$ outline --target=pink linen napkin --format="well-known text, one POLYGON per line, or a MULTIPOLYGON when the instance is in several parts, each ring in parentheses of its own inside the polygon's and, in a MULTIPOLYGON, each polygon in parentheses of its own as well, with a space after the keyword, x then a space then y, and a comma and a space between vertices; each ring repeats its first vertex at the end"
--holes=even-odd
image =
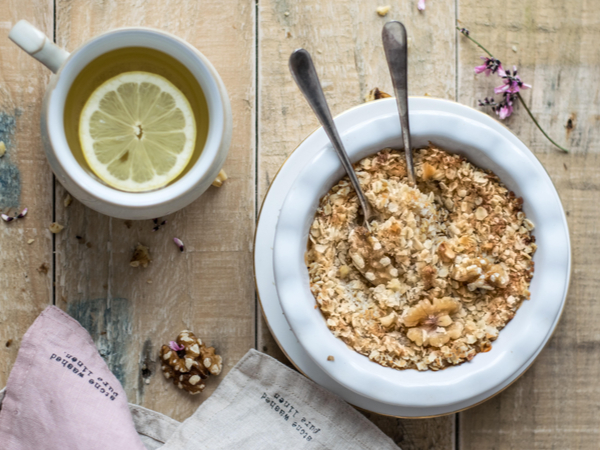
POLYGON ((0 449, 5 450, 30 450, 34 449, 55 450, 85 449, 90 450, 146 450, 135 429, 125 394, 120 383, 110 371, 99 354, 89 334, 79 323, 54 306, 50 306, 39 316, 23 338, 17 359, 7 382, 6 394, 0 410, 0 449))

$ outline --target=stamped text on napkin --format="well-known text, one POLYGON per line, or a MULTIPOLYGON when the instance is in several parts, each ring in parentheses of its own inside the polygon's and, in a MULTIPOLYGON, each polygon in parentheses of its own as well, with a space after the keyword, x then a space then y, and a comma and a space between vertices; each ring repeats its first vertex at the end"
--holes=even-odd
POLYGON ((278 393, 276 393, 271 397, 265 391, 261 397, 270 408, 281 417, 282 420, 289 422, 290 418, 292 419, 291 426, 297 430, 301 437, 310 442, 320 429, 303 416, 291 403, 278 393))

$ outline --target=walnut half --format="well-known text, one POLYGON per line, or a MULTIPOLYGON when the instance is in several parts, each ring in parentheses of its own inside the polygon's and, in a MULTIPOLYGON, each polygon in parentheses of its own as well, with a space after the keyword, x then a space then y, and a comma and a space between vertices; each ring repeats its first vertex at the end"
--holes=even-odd
POLYGON ((449 297, 443 298, 434 298, 433 303, 426 299, 421 301, 416 305, 408 310, 403 319, 404 325, 408 328, 407 337, 416 344, 421 346, 430 345, 436 347, 440 347, 445 344, 451 339, 458 339, 462 334, 463 327, 462 323, 454 321, 451 316, 455 314, 459 311, 460 307, 459 303, 455 300, 449 297))
POLYGON ((169 345, 162 345, 160 352, 160 358, 162 365, 162 370, 165 378, 172 379, 174 384, 180 388, 185 390, 192 394, 198 394, 204 390, 205 386, 205 380, 211 375, 219 375, 222 369, 222 360, 221 356, 215 354, 215 349, 212 347, 206 347, 202 341, 198 338, 189 330, 185 330, 180 333, 175 341, 171 341, 169 345))

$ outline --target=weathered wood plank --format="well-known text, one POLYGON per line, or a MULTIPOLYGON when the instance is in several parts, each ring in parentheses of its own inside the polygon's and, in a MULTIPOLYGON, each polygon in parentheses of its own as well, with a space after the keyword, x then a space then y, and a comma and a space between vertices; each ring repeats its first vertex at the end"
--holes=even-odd
MULTIPOLYGON (((386 20, 401 19, 407 27, 410 42, 409 53, 409 91, 411 95, 427 95, 455 99, 455 40, 453 29, 455 15, 454 2, 437 2, 423 13, 419 13, 415 2, 382 2, 391 4, 391 10, 385 18, 378 16, 375 9, 383 3, 372 0, 338 0, 326 2, 315 0, 290 1, 284 0, 259 1, 259 85, 258 89, 259 109, 258 199, 261 203, 269 185, 283 161, 305 137, 317 127, 318 122, 290 77, 287 64, 290 52, 302 46, 311 52, 331 109, 334 115, 363 102, 365 94, 375 86, 391 93, 391 82, 381 44, 381 29, 386 20)), ((425 420, 401 420, 370 414, 369 418, 406 450, 425 448, 451 449, 454 443, 454 417, 425 420)), ((261 315, 258 330, 258 348, 284 361, 285 357, 278 349, 261 315)))
POLYGON ((212 0, 201 2, 190 0, 134 2, 106 2, 57 0, 57 43, 71 50, 99 33, 122 26, 148 26, 172 32, 194 45, 209 58, 221 75, 230 95, 235 126, 232 145, 225 167, 229 180, 220 188, 211 188, 195 203, 168 218, 168 224, 153 234, 151 221, 133 222, 130 229, 123 221, 103 216, 75 202, 66 209, 63 205, 64 189, 57 187, 57 220, 66 226, 56 241, 57 256, 56 289, 57 304, 83 323, 91 333, 110 367, 124 385, 129 400, 181 420, 189 416, 216 387, 220 379, 255 343, 255 311, 251 253, 254 224, 254 149, 255 3, 242 0, 226 2, 212 0), (179 391, 162 377, 156 359, 160 345, 173 338, 184 328, 190 328, 224 356, 224 369, 221 377, 210 380, 204 394, 193 397, 179 391), (153 261, 148 268, 132 268, 128 264, 137 241, 149 246, 153 261), (172 241, 172 237, 179 237, 186 244, 186 251, 181 254, 172 241), (81 245, 76 235, 83 236, 81 245))
POLYGON ((5 386, 23 335, 41 311, 52 302, 52 236, 48 229, 52 219, 53 180, 41 145, 39 119, 43 94, 51 72, 20 49, 8 39, 8 32, 19 19, 26 19, 51 36, 53 28, 53 1, 8 0, 3 2, 0 14, 0 139, 6 147, 6 153, 0 159, 0 211, 12 215, 26 206, 30 210, 25 219, 8 223, 0 222, 0 386, 5 386), (33 244, 26 243, 33 238, 33 244))
MULTIPOLYGON (((598 240, 600 189, 599 99, 600 79, 597 75, 600 53, 597 43, 600 38, 600 6, 599 2, 579 1, 566 2, 555 0, 493 1, 459 0, 459 8, 461 24, 507 66, 517 65, 522 79, 534 86, 524 94, 534 114, 549 133, 573 152, 569 155, 562 154, 551 146, 535 127, 521 106, 506 123, 539 157, 555 183, 567 212, 572 242, 573 270, 570 292, 562 319, 553 338, 529 371, 511 387, 493 399, 460 415, 460 449, 504 449, 597 448, 600 437, 600 418, 595 413, 600 397, 597 375, 600 370, 597 354, 600 344, 597 324, 600 319, 600 306, 596 300, 600 282, 600 244, 598 240)), ((490 94, 489 87, 498 84, 498 80, 474 79, 473 69, 481 53, 462 37, 459 41, 459 102, 474 106, 477 99, 490 94)))

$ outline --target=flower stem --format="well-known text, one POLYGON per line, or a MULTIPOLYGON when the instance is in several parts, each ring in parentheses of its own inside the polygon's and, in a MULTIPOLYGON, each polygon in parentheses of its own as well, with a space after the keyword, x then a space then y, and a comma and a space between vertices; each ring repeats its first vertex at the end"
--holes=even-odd
MULTIPOLYGON (((550 137, 544 130, 535 118, 527 105, 519 92, 516 93, 516 94, 521 103, 524 107, 532 120, 537 127, 548 140, 555 146, 564 152, 569 154, 569 150, 561 146, 552 139, 550 137)), ((461 28, 457 27, 455 28, 463 34, 463 35, 474 43, 490 57, 495 59, 493 55, 482 45, 468 34, 462 33, 461 28)))
MULTIPOLYGON (((494 58, 494 56, 484 47, 477 41, 471 37, 471 36, 461 32, 461 34, 462 34, 474 43, 480 48, 489 56, 492 58, 494 58)), ((457 27, 455 28, 460 31, 461 31, 461 28, 457 27)))
POLYGON ((561 146, 552 139, 550 137, 543 129, 535 118, 519 92, 518 91, 517 96, 518 98, 537 127, 552 144, 561 150, 566 153, 569 153, 569 150, 561 146))

